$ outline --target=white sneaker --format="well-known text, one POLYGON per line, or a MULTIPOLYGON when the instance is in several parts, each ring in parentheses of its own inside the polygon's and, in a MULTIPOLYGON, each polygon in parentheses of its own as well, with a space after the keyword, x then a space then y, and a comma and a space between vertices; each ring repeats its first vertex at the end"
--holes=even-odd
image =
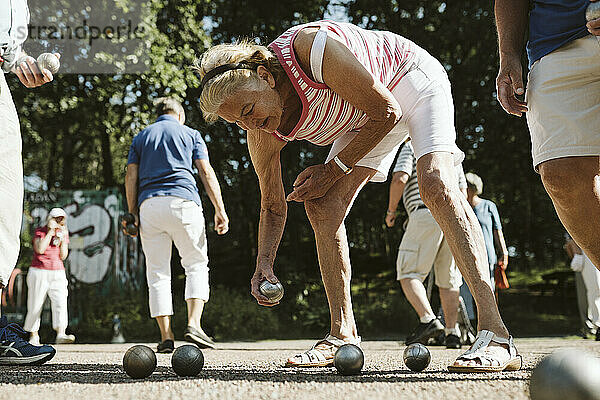
POLYGON ((64 334, 60 334, 62 335, 57 335, 56 339, 55 344, 71 344, 75 342, 75 336, 71 334, 70 335, 64 334))
POLYGON ((32 345, 37 346, 41 346, 40 340, 39 336, 34 336, 29 339, 29 343, 32 345))

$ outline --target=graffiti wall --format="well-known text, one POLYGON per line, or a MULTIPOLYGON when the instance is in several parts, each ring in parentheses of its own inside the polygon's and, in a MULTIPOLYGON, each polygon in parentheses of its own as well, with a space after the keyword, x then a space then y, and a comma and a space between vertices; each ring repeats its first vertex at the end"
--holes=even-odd
POLYGON ((23 231, 33 232, 36 227, 45 225, 49 210, 54 207, 62 207, 67 213, 67 226, 70 236, 69 255, 66 261, 66 267, 71 282, 90 285, 97 285, 105 289, 114 288, 140 289, 143 282, 143 258, 137 239, 128 237, 121 232, 119 220, 124 211, 122 195, 115 189, 102 191, 89 191, 81 190, 26 193, 23 231))

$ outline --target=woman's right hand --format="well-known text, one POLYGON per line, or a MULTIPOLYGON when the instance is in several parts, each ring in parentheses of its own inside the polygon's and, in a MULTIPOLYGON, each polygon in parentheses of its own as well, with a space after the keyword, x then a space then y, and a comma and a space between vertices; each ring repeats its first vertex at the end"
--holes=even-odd
POLYGON ((279 281, 275 275, 274 275, 272 267, 263 266, 263 267, 257 265, 255 272, 251 280, 251 293, 255 298, 259 305, 266 306, 270 307, 279 304, 279 302, 272 302, 265 296, 260 292, 259 288, 261 281, 267 280, 274 284, 278 283, 279 281))

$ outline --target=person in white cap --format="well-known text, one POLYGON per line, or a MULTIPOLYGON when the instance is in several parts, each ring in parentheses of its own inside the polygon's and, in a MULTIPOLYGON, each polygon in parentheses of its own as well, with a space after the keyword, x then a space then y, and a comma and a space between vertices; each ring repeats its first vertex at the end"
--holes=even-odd
POLYGON ((68 285, 63 261, 68 255, 68 249, 69 237, 66 223, 67 217, 66 212, 60 208, 53 208, 48 214, 46 226, 40 227, 35 230, 33 241, 34 256, 27 275, 28 295, 27 308, 28 312, 24 324, 24 329, 30 333, 30 344, 39 345, 40 341, 38 332, 40 324, 40 318, 46 295, 50 296, 52 311, 52 324, 56 334, 56 344, 74 343, 76 336, 66 334, 66 329, 68 325, 68 313, 67 309, 68 285))

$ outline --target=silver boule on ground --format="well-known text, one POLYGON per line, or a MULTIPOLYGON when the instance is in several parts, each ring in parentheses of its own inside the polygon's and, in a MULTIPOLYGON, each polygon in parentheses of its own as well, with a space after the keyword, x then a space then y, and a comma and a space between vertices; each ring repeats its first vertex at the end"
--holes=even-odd
POLYGON ((558 350, 542 359, 536 366, 532 372, 530 386, 531 400, 600 400, 600 359, 580 349, 571 348, 558 350))

